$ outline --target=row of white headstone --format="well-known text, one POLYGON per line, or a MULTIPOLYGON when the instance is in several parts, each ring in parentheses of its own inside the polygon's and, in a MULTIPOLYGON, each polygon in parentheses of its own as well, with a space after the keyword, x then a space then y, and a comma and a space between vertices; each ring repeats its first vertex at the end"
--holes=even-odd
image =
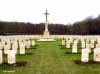
POLYGON ((30 45, 35 46, 35 42, 33 39, 31 43, 30 38, 31 37, 26 38, 28 37, 22 38, 24 37, 18 37, 20 36, 17 37, 13 36, 15 37, 11 36, 6 36, 8 37, 5 36, 3 37, 1 37, 0 40, 0 64, 4 63, 3 62, 3 51, 4 51, 4 54, 7 54, 8 62, 8 64, 12 64, 16 63, 16 55, 18 52, 18 47, 19 49, 19 54, 25 54, 25 48, 29 48, 28 49, 30 48, 30 45), (1 49, 5 49, 3 50, 1 49))
MULTIPOLYGON (((90 39, 86 40, 86 43, 85 40, 81 39, 81 46, 82 50, 81 59, 82 62, 88 62, 89 60, 89 52, 90 54, 92 50, 90 49, 93 48, 94 48, 94 54, 94 56, 93 60, 95 61, 99 61, 100 63, 100 39, 97 39, 97 42, 96 47, 95 49, 94 46, 95 44, 95 40, 91 39, 93 40, 88 40, 90 39)), ((73 43, 72 46, 72 53, 77 53, 77 44, 79 40, 75 39, 77 40, 69 40, 65 41, 67 40, 62 40, 62 45, 66 45, 66 48, 71 48, 70 45, 71 47, 71 43, 73 43)))
POLYGON ((32 44, 30 41, 26 41, 22 42, 21 41, 19 42, 15 41, 15 42, 11 44, 10 42, 8 45, 8 42, 6 46, 4 42, 3 41, 4 44, 1 43, 3 42, 0 42, 0 49, 4 49, 4 54, 7 54, 8 50, 13 49, 11 50, 15 50, 16 54, 18 53, 18 47, 20 51, 19 50, 19 54, 25 54, 25 48, 29 49, 30 47, 30 45, 35 46, 35 42, 36 41, 32 40, 32 44))
MULTIPOLYGON (((81 62, 88 62, 89 60, 89 56, 90 50, 86 49, 82 49, 81 62)), ((100 62, 100 48, 96 48, 94 49, 94 53, 93 60, 99 62, 100 62)))

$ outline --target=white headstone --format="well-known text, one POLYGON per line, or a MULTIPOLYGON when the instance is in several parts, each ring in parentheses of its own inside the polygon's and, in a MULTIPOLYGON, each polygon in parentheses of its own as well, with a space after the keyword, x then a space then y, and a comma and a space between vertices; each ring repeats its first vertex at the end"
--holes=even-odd
POLYGON ((0 50, 0 64, 2 64, 2 50, 0 50))
POLYGON ((9 49, 10 51, 10 46, 8 45, 4 45, 4 53, 7 54, 8 52, 9 49))
POLYGON ((86 39, 86 44, 89 44, 89 39, 86 39))
POLYGON ((68 40, 66 43, 66 48, 70 48, 70 42, 68 40))
POLYGON ((91 40, 90 45, 91 43, 91 48, 94 48, 94 40, 91 40))
POLYGON ((22 54, 25 54, 25 45, 24 44, 20 44, 20 52, 18 53, 22 54))
POLYGON ((12 64, 16 63, 15 52, 15 50, 9 50, 8 53, 8 64, 12 64))
POLYGON ((32 40, 32 46, 35 46, 35 42, 36 41, 32 40))
POLYGON ((72 49, 72 53, 77 53, 77 43, 74 43, 72 49))
POLYGON ((94 51, 94 61, 96 61, 100 62, 100 48, 95 48, 94 51))
POLYGON ((90 54, 91 51, 91 45, 90 44, 86 44, 86 49, 90 50, 89 51, 90 54))
POLYGON ((62 45, 65 45, 65 42, 67 41, 63 40, 62 41, 62 45))
POLYGON ((97 43, 100 44, 100 40, 97 40, 97 43))
POLYGON ((83 41, 81 45, 82 48, 85 48, 85 41, 83 41))
POLYGON ((82 49, 81 60, 81 62, 88 62, 89 60, 89 50, 87 49, 82 49))
POLYGON ((16 55, 17 53, 17 48, 18 48, 17 44, 15 45, 14 43, 12 46, 12 50, 15 50, 16 55))
POLYGON ((10 40, 9 39, 7 42, 7 45, 9 45, 11 49, 11 44, 10 40))
POLYGON ((27 41, 26 44, 26 48, 28 48, 29 50, 30 46, 30 41, 27 41))
POLYGON ((2 47, 0 48, 4 49, 5 41, 2 41, 1 44, 2 47))
POLYGON ((100 44, 96 44, 96 48, 100 48, 100 44))

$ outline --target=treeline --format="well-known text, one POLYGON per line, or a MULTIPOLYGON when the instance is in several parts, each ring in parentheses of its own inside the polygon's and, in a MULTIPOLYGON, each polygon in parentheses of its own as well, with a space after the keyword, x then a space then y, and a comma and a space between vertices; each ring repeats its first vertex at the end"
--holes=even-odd
POLYGON ((96 18, 95 18, 91 16, 87 17, 85 20, 78 22, 74 23, 71 27, 70 25, 70 34, 84 35, 100 35, 100 15, 96 18))
MULTIPOLYGON (((0 34, 43 34, 43 32, 45 29, 45 23, 35 24, 20 22, 0 22, 0 34)), ((51 34, 66 34, 67 32, 67 26, 66 26, 62 24, 49 24, 49 30, 51 34)))
MULTIPOLYGON (((92 16, 87 17, 85 20, 78 22, 73 23, 75 24, 66 24, 68 25, 60 24, 49 24, 49 30, 51 34, 67 35, 100 35, 100 14, 97 18, 93 18, 92 16)), ((44 23, 37 24, 33 24, 28 22, 27 23, 21 22, 8 22, 0 21, 0 35, 3 35, 16 34, 14 35, 18 34, 22 34, 20 35, 25 34, 43 34, 44 29, 45 25, 44 23)))

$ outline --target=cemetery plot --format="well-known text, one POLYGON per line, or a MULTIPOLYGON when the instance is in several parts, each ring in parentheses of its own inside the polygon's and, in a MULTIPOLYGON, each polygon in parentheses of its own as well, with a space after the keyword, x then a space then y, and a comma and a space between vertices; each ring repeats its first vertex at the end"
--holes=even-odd
POLYGON ((30 52, 31 49, 35 49, 34 48, 36 49, 36 44, 34 39, 27 38, 26 40, 26 38, 22 38, 22 36, 20 39, 20 37, 16 38, 8 36, 7 39, 5 36, 4 40, 2 37, 1 40, 1 41, 5 41, 0 43, 1 47, 0 52, 0 66, 26 66, 27 62, 25 60, 21 60, 17 61, 18 57, 21 57, 19 56, 23 57, 22 56, 25 57, 27 56, 25 55, 32 55, 33 54, 31 50, 30 52), (26 50, 28 47, 29 50, 26 50))
POLYGON ((66 49, 67 53, 66 51, 66 54, 81 54, 81 47, 82 49, 80 41, 79 42, 78 44, 77 41, 73 42, 72 40, 68 40, 67 39, 66 44, 65 46, 61 46, 61 49, 66 49))
POLYGON ((65 49, 67 51, 66 54, 80 54, 81 55, 81 59, 80 57, 81 60, 79 60, 73 61, 77 64, 99 64, 100 62, 100 58, 99 54, 100 56, 99 50, 100 52, 99 44, 96 43, 100 41, 96 41, 94 38, 94 40, 90 38, 86 39, 77 38, 79 39, 75 38, 73 38, 71 42, 72 42, 70 46, 72 47, 67 46, 69 45, 69 41, 70 40, 66 39, 66 47, 62 45, 61 49, 65 49), (92 57, 90 56, 92 55, 92 57), (90 58, 91 57, 91 60, 90 58))
MULTIPOLYGON (((14 37, 14 40, 18 42, 18 50, 16 54, 15 52, 16 57, 16 61, 15 59, 16 64, 9 64, 8 66, 7 60, 8 62, 7 57, 9 55, 5 54, 4 53, 4 46, 2 46, 2 50, 1 48, 3 54, 2 55, 2 60, 0 68, 0 73, 3 74, 4 74, 5 71, 14 71, 15 73, 16 74, 60 74, 71 74, 69 73, 75 74, 79 73, 80 74, 86 74, 84 73, 91 74, 95 74, 100 73, 100 66, 98 53, 96 53, 96 49, 98 52, 99 48, 99 45, 96 46, 96 44, 99 44, 99 40, 97 36, 95 39, 96 39, 94 43, 94 47, 95 48, 91 47, 91 52, 93 53, 89 53, 88 57, 88 62, 84 59, 81 58, 85 56, 82 56, 82 50, 85 49, 86 49, 86 39, 88 39, 87 43, 90 44, 91 44, 91 37, 87 37, 73 36, 61 36, 61 39, 59 35, 58 38, 54 38, 57 39, 55 42, 37 42, 36 40, 35 46, 33 45, 36 49, 30 49, 32 45, 31 45, 29 49, 26 49, 25 47, 25 54, 19 54, 20 50, 20 44, 26 44, 26 41, 30 40, 31 43, 31 40, 34 40, 31 36, 20 37, 20 40, 17 39, 19 39, 19 35, 16 40, 14 37), (72 48, 74 43, 77 43, 77 53, 72 53, 72 48), (62 40, 66 40, 66 44, 62 46, 62 40), (67 42, 70 43, 70 47, 68 47, 66 46, 67 42), (84 44, 84 42, 85 42, 85 47, 83 46, 82 48, 82 43, 84 44), (66 52, 70 52, 70 54, 65 54, 66 52), (32 53, 32 55, 28 55, 27 53, 32 53), (23 62, 26 65, 22 65, 23 62), (61 47, 64 47, 62 50, 61 47), (80 65, 78 64, 82 64, 83 65, 80 65), (60 45, 61 45, 61 46, 57 46, 60 45), (21 66, 23 67, 18 67, 21 66), (31 37, 31 39, 29 38, 31 37), (82 38, 83 40, 81 40, 82 38), (37 45, 39 46, 36 46, 37 45)), ((6 44, 6 43, 7 40, 5 41, 5 45, 14 44, 16 44, 17 43, 12 40, 11 43, 6 44)), ((12 50, 12 48, 8 49, 11 50, 12 50)), ((94 39, 93 36, 92 39, 94 39)), ((7 38, 4 39, 4 40, 7 39, 7 38)), ((84 55, 84 52, 83 53, 84 55)))

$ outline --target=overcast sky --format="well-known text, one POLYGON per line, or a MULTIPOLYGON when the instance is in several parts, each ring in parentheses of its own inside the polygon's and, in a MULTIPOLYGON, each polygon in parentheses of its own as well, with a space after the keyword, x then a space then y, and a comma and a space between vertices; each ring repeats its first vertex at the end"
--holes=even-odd
POLYGON ((44 23, 45 21, 45 15, 43 13, 46 11, 44 10, 49 10, 47 11, 51 14, 48 17, 48 22, 51 23, 60 23, 64 24, 71 23, 78 21, 80 21, 87 17, 87 16, 91 16, 91 15, 95 17, 97 17, 100 13, 100 0, 0 0, 0 20, 5 21, 16 21, 23 22, 40 23, 44 23))

